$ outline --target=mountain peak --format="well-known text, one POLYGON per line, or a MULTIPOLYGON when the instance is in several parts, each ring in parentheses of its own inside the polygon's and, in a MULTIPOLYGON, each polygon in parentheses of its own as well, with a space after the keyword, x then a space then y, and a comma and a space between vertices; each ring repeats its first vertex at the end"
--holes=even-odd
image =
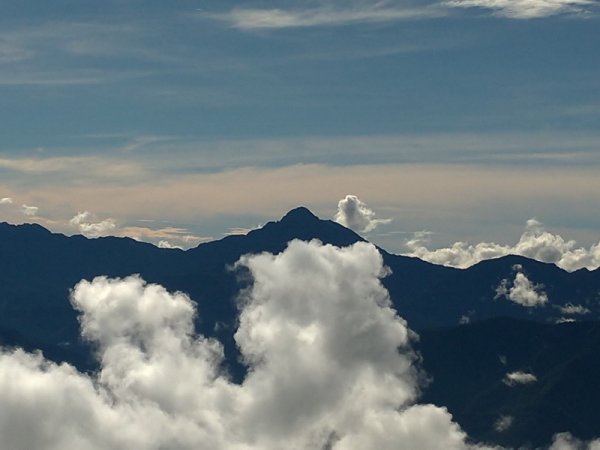
POLYGON ((290 222, 288 221, 299 222, 316 221, 321 220, 317 216, 312 213, 309 209, 303 206, 300 206, 289 211, 281 220, 281 222, 290 222))

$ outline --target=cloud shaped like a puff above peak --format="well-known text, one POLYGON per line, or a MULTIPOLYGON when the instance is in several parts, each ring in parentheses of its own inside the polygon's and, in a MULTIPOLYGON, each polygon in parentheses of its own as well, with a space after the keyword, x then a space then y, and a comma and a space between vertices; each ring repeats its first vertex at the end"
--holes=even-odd
POLYGON ((374 230, 378 225, 383 224, 390 223, 392 219, 377 219, 375 212, 371 209, 355 195, 347 195, 338 202, 338 209, 336 214, 334 220, 344 226, 358 232, 363 232, 367 233, 374 230))
POLYGON ((524 232, 517 243, 513 245, 503 245, 490 242, 484 242, 473 245, 465 242, 457 242, 448 247, 432 250, 428 249, 429 239, 429 232, 418 232, 404 244, 408 250, 404 254, 408 256, 414 256, 429 262, 452 267, 467 268, 481 261, 509 255, 519 255, 539 261, 549 263, 553 263, 559 267, 570 272, 584 268, 594 270, 600 267, 600 242, 593 245, 588 249, 578 246, 574 240, 565 240, 562 236, 546 231, 542 223, 534 219, 528 219, 524 232))
POLYGON ((158 449, 279 449, 283 441, 291 449, 325 448, 340 449, 370 448, 387 449, 469 449, 465 434, 444 407, 414 404, 419 392, 420 375, 411 345, 413 334, 393 309, 379 278, 387 273, 376 247, 363 242, 342 249, 318 243, 293 241, 282 254, 245 256, 237 264, 247 268, 254 278, 253 287, 241 297, 239 327, 234 338, 250 371, 242 384, 233 384, 219 369, 224 353, 219 341, 194 334, 193 320, 196 313, 195 304, 183 293, 169 293, 162 286, 147 284, 138 277, 82 281, 73 289, 71 303, 80 313, 82 336, 97 345, 100 370, 96 375, 85 375, 66 364, 59 365, 46 361, 42 355, 16 350, 0 352, 0 404, 0 428, 4 446, 15 450, 158 449))

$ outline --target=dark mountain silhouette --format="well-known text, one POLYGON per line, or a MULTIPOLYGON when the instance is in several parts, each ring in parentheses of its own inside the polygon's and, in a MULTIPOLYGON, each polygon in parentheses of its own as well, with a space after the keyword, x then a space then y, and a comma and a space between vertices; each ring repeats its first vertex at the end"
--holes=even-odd
MULTIPOLYGON (((578 404, 587 405, 582 397, 589 389, 595 393, 588 397, 598 404, 590 374, 599 374, 595 356, 600 350, 597 323, 553 325, 563 314, 559 308, 569 303, 586 307, 591 312, 575 319, 598 320, 600 313, 600 270, 569 273, 555 266, 516 256, 510 256, 482 262, 468 269, 457 269, 435 265, 410 257, 394 255, 379 249, 392 274, 383 280, 399 313, 421 336, 420 348, 426 368, 433 381, 425 391, 425 400, 446 406, 473 437, 491 442, 544 444, 556 432, 571 430, 583 437, 600 435, 600 424, 588 405, 577 415, 578 404), (500 280, 514 278, 517 263, 532 282, 543 285, 549 301, 545 307, 526 308, 504 298, 494 299, 500 280), (512 363, 535 371, 540 381, 534 386, 509 388, 500 381, 512 363), (501 415, 514 415, 514 425, 503 433, 494 431, 493 422, 501 415), (498 358, 501 351, 508 359, 507 367, 499 367, 498 358), (581 393, 574 392, 573 377, 583 382, 581 393), (564 414, 549 406, 559 398, 564 414), (458 326, 460 320, 471 324, 458 326)), ((238 270, 231 270, 232 265, 244 254, 264 252, 277 253, 285 249, 289 241, 317 239, 326 244, 346 246, 365 239, 331 220, 322 220, 301 206, 289 212, 283 218, 243 235, 229 236, 186 251, 160 248, 126 238, 109 237, 94 239, 52 233, 38 225, 0 225, 0 344, 42 350, 51 360, 71 362, 83 370, 94 370, 90 349, 79 338, 77 317, 69 302, 69 290, 80 280, 102 275, 123 277, 136 273, 148 281, 188 293, 198 304, 197 330, 206 335, 218 337, 224 345, 229 370, 235 380, 243 379, 245 368, 240 365, 233 337, 237 312, 235 301, 237 293, 251 281, 238 270)))
POLYGON ((585 441, 600 436, 597 408, 600 403, 600 390, 597 383, 600 378, 600 322, 565 323, 553 325, 504 318, 496 318, 466 326, 425 331, 420 334, 419 348, 423 355, 423 367, 434 378, 424 393, 422 401, 445 405, 469 435, 477 440, 516 448, 549 446, 553 434, 567 430, 585 441), (505 374, 519 371, 533 374, 537 378, 535 382, 510 386, 503 382, 505 374), (512 424, 505 430, 496 430, 495 425, 501 417, 512 417, 512 424))

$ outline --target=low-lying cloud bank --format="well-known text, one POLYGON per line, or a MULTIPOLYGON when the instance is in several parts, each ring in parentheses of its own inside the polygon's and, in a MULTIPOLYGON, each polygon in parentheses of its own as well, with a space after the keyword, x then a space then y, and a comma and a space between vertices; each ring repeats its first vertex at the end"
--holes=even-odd
POLYGON ((405 244, 408 250, 405 254, 409 256, 414 256, 432 263, 461 268, 467 268, 481 261, 509 255, 520 255, 543 262, 552 263, 570 272, 584 268, 594 270, 600 267, 600 242, 593 245, 588 249, 578 246, 575 240, 566 240, 559 235, 546 231, 542 223, 534 219, 529 219, 526 224, 526 228, 519 241, 514 245, 503 245, 490 242, 479 243, 474 245, 463 242, 457 242, 446 248, 431 250, 427 248, 429 241, 429 234, 425 232, 416 233, 412 239, 408 240, 405 244))
POLYGON ((444 407, 416 404, 421 378, 411 344, 414 335, 392 307, 389 297, 379 280, 387 272, 375 247, 364 242, 342 249, 316 242, 293 241, 282 254, 245 256, 237 264, 248 269, 254 280, 253 287, 240 298, 240 319, 235 338, 249 371, 242 384, 233 384, 220 369, 224 353, 219 341, 194 334, 195 304, 183 293, 169 293, 161 286, 147 284, 137 276, 121 279, 96 278, 92 282, 82 281, 72 290, 71 303, 80 313, 82 336, 96 345, 101 368, 95 375, 82 374, 69 365, 49 362, 42 355, 7 349, 0 351, 0 430, 4 447, 14 450, 155 449, 278 449, 284 446, 291 449, 465 449, 474 447, 466 443, 466 435, 444 407))
POLYGON ((77 213, 69 222, 69 226, 74 229, 87 238, 96 238, 106 236, 110 236, 129 237, 139 241, 151 242, 161 248, 168 248, 172 249, 192 246, 209 239, 192 235, 186 229, 173 227, 153 228, 134 226, 120 226, 114 218, 98 219, 93 214, 88 211, 83 211, 77 213))

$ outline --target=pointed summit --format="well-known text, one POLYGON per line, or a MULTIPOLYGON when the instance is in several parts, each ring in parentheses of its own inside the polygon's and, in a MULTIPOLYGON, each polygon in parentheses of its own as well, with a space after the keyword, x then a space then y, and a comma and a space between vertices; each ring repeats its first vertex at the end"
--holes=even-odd
POLYGON ((289 212, 279 221, 283 223, 288 222, 303 223, 319 221, 320 219, 307 208, 303 206, 300 206, 289 211, 289 212))

